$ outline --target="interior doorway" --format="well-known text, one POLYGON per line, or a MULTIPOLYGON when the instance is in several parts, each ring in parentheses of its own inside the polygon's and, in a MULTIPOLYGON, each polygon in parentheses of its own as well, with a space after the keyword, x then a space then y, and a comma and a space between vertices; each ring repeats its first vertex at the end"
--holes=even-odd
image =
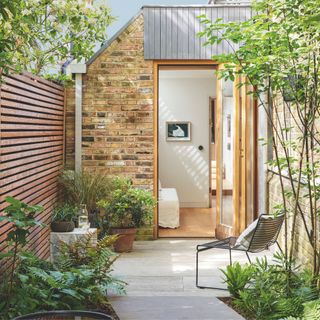
POLYGON ((159 208, 158 233, 159 237, 215 237, 215 197, 212 193, 212 179, 211 175, 212 156, 214 152, 211 144, 212 134, 210 110, 207 103, 210 99, 214 100, 216 88, 216 77, 213 65, 197 66, 174 65, 176 66, 161 65, 158 71, 158 189, 159 208))
POLYGON ((155 228, 155 237, 210 237, 223 238, 227 236, 237 236, 256 216, 258 207, 257 196, 257 140, 257 103, 246 93, 253 89, 244 84, 239 90, 239 81, 246 82, 238 76, 233 82, 217 79, 214 69, 223 68, 223 65, 217 65, 209 61, 154 61, 154 68, 154 143, 155 147, 154 158, 154 191, 159 203, 154 214, 155 228), (163 219, 169 219, 163 223, 163 219))

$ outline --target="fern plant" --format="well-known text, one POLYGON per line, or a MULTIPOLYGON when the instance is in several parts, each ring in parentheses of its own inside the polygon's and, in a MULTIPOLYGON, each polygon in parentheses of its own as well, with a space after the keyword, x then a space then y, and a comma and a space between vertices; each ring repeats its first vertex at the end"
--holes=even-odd
POLYGON ((252 265, 248 265, 248 264, 242 266, 237 262, 236 262, 231 265, 227 266, 226 270, 221 269, 225 277, 225 278, 224 282, 227 283, 227 287, 230 293, 233 297, 238 298, 240 297, 240 293, 249 283, 253 276, 254 269, 252 265))
POLYGON ((312 320, 316 320, 320 319, 320 299, 316 299, 318 300, 311 301, 304 304, 304 313, 303 318, 305 319, 312 320))
POLYGON ((13 225, 13 229, 7 236, 8 252, 0 253, 0 263, 12 258, 10 272, 1 278, 0 287, 0 320, 11 320, 17 316, 39 311, 65 309, 105 309, 108 303, 107 292, 110 288, 120 291, 124 291, 124 283, 111 277, 111 267, 117 256, 112 252, 111 247, 117 236, 105 237, 95 246, 91 235, 70 245, 62 244, 63 250, 60 262, 54 265, 33 255, 30 251, 22 251, 23 247, 27 242, 27 236, 30 232, 30 227, 43 226, 33 216, 43 209, 38 206, 30 206, 13 198, 6 198, 9 205, 6 209, 6 214, 0 221, 10 221, 13 225))
POLYGON ((229 291, 234 297, 233 303, 247 315, 251 318, 262 320, 268 320, 291 319, 313 319, 310 314, 318 315, 317 304, 309 301, 318 301, 319 297, 319 291, 314 285, 314 278, 311 272, 307 270, 300 271, 295 265, 293 261, 285 261, 282 256, 276 255, 274 260, 276 264, 269 264, 266 258, 258 259, 251 267, 252 272, 248 271, 248 266, 240 266, 237 262, 231 266, 224 272, 229 291))
POLYGON ((111 249, 111 248, 118 237, 117 235, 103 237, 101 240, 98 240, 97 244, 94 243, 93 234, 89 234, 70 244, 61 242, 60 253, 55 266, 60 270, 68 271, 74 268, 78 268, 92 272, 95 284, 98 286, 98 292, 93 301, 92 301, 93 297, 89 297, 89 301, 95 302, 100 301, 102 305, 109 289, 115 290, 122 293, 124 290, 125 283, 111 276, 112 266, 118 256, 111 249))

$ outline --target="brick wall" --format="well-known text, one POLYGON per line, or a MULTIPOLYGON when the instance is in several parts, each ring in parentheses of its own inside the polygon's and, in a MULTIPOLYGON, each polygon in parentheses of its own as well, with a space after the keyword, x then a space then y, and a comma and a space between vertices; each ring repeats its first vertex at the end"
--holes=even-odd
MULTIPOLYGON (((294 252, 294 257, 302 264, 306 266, 311 266, 313 256, 313 252, 303 225, 303 222, 300 215, 298 215, 296 223, 295 231, 294 252)), ((283 203, 281 192, 281 187, 280 183, 279 176, 271 173, 269 175, 269 212, 272 212, 275 206, 283 203)), ((280 246, 284 249, 285 239, 285 229, 283 225, 279 239, 280 246)), ((289 215, 288 222, 288 235, 291 236, 292 224, 292 216, 289 215)), ((308 210, 306 204, 301 201, 301 206, 307 214, 308 210)), ((288 179, 284 179, 285 188, 289 189, 290 188, 288 179)), ((311 220, 308 214, 306 216, 307 222, 310 227, 311 224, 311 220)))
MULTIPOLYGON (((284 106, 281 99, 275 99, 274 104, 274 123, 276 123, 279 130, 280 128, 279 122, 283 128, 286 127, 291 129, 283 132, 284 136, 283 139, 289 142, 295 142, 300 147, 295 149, 294 145, 288 144, 289 153, 291 157, 298 159, 300 157, 299 153, 301 148, 302 140, 300 140, 302 135, 295 122, 293 117, 298 118, 297 112, 294 106, 284 106)), ((313 255, 312 247, 309 242, 307 234, 305 230, 301 216, 298 214, 295 228, 294 251, 294 256, 300 264, 311 266, 313 255)), ((274 212, 274 207, 278 205, 283 206, 282 192, 280 182, 280 176, 270 171, 268 179, 268 202, 269 212, 274 212)), ((301 187, 299 203, 303 211, 309 230, 311 229, 311 218, 308 210, 309 202, 307 196, 307 188, 301 187)), ((292 191, 290 180, 286 176, 286 172, 283 172, 284 177, 283 181, 285 190, 292 191)), ((289 241, 292 228, 292 214, 289 212, 288 219, 288 229, 289 241)), ((284 157, 284 152, 276 135, 275 138, 278 147, 279 158, 284 157)), ((295 203, 286 196, 289 211, 293 212, 294 210, 295 203)), ((284 248, 284 242, 285 230, 283 226, 279 241, 281 246, 284 248)), ((298 168, 298 161, 294 165, 298 168)), ((296 185, 294 189, 298 189, 296 185)), ((275 160, 275 155, 273 157, 275 160)))
MULTIPOLYGON (((145 61, 143 51, 143 16, 141 15, 117 38, 111 44, 88 68, 83 78, 83 116, 82 163, 84 168, 101 170, 112 175, 124 175, 132 179, 134 184, 152 189, 153 183, 153 61, 145 61)), ((67 92, 66 132, 67 139, 66 146, 66 157, 67 167, 74 168, 74 91, 71 87, 67 92)))

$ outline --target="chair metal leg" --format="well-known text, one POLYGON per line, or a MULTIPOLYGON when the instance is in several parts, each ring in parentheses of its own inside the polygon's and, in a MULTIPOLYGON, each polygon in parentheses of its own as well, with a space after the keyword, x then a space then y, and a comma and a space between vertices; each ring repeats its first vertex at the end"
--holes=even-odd
POLYGON ((198 272, 198 258, 199 252, 197 249, 196 254, 196 287, 199 287, 198 282, 198 277, 199 279, 198 272))
POLYGON ((229 289, 217 287, 205 286, 200 286, 199 283, 199 251, 197 247, 196 254, 196 287, 202 289, 211 289, 222 290, 226 291, 229 289))
POLYGON ((232 263, 232 255, 231 248, 229 248, 229 264, 231 267, 232 263))
POLYGON ((283 253, 283 252, 277 240, 276 242, 277 246, 281 253, 282 255, 283 253))
POLYGON ((246 255, 250 264, 251 264, 251 260, 247 251, 246 250, 246 255))

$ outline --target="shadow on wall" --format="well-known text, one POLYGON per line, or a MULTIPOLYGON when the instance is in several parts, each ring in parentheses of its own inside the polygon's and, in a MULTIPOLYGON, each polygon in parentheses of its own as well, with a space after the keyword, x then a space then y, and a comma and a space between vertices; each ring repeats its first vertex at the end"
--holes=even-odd
MULTIPOLYGON (((160 160, 164 161, 169 165, 163 166, 162 162, 159 167, 161 167, 159 175, 161 182, 164 187, 173 187, 177 189, 178 194, 182 201, 180 202, 192 202, 192 199, 188 199, 188 194, 184 198, 186 188, 192 189, 196 188, 201 193, 207 193, 207 187, 209 175, 208 166, 208 161, 205 157, 192 142, 166 142, 166 123, 162 119, 167 119, 167 121, 177 120, 172 113, 164 101, 160 97, 159 106, 159 119, 162 120, 159 124, 159 138, 164 143, 170 144, 170 149, 173 151, 171 155, 160 155, 160 160), (170 164, 181 167, 178 172, 170 170, 170 164), (180 184, 181 180, 183 180, 184 184, 180 184), (172 178, 174 179, 168 179, 168 176, 172 178)), ((160 146, 160 153, 164 150, 160 146)))

